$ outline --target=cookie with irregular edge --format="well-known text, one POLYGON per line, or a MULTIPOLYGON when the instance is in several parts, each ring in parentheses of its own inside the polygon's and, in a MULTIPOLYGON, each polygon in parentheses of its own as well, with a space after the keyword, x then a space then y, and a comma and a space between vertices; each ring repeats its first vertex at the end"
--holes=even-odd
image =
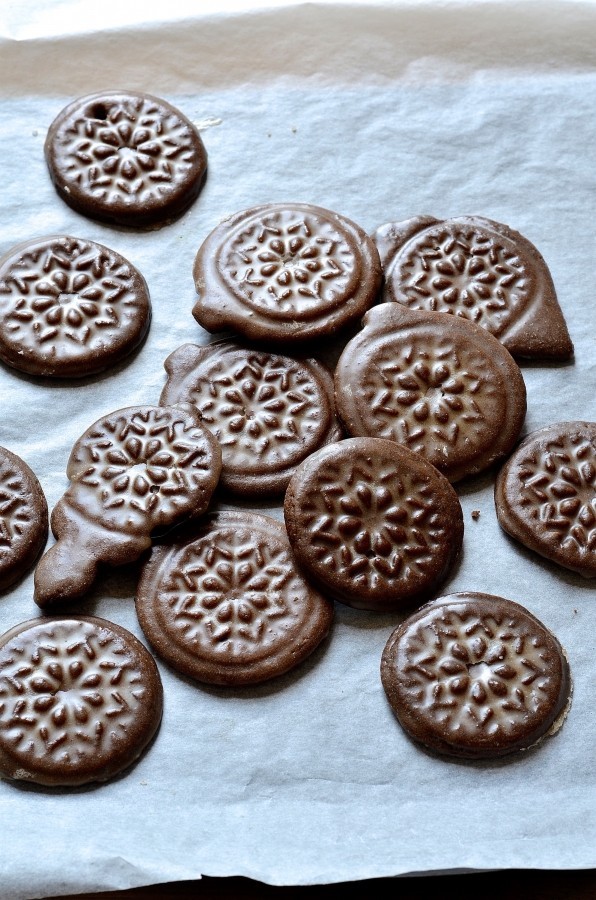
POLYGON ((119 253, 93 241, 60 235, 32 240, 14 247, 0 259, 0 359, 13 368, 34 375, 61 377, 76 377, 95 374, 118 362, 139 346, 146 336, 151 318, 151 308, 147 285, 141 273, 119 253))
POLYGON ((35 572, 35 601, 42 609, 77 599, 90 589, 101 563, 113 566, 135 561, 151 544, 151 534, 202 514, 207 508, 221 471, 221 451, 215 437, 202 425, 197 410, 166 407, 140 406, 118 410, 98 420, 75 443, 68 462, 67 475, 71 484, 52 512, 51 527, 57 541, 43 556, 35 572))
POLYGON ((130 226, 142 227, 172 219, 187 209, 196 198, 202 186, 207 168, 207 156, 201 137, 188 118, 168 102, 145 93, 113 90, 89 95, 76 99, 63 109, 50 126, 45 143, 45 156, 51 178, 60 197, 76 211, 91 218, 130 226))
POLYGON ((504 531, 533 551, 550 560, 587 578, 596 578, 596 422, 575 421, 551 424, 528 435, 499 472, 495 487, 495 504, 498 521, 504 531))
POLYGON ((203 347, 187 344, 174 351, 165 362, 168 379, 159 401, 168 405, 189 402, 199 410, 203 424, 217 437, 222 449, 221 486, 234 494, 256 497, 283 493, 295 467, 309 454, 322 445, 340 439, 343 433, 335 415, 333 400, 333 380, 328 370, 316 359, 298 359, 271 353, 230 342, 223 342, 203 347))
POLYGON ((230 328, 252 340, 288 343, 329 336, 358 319, 375 300, 381 285, 382 275, 378 253, 370 237, 357 225, 338 213, 306 203, 275 203, 241 211, 227 218, 211 232, 197 253, 193 271, 198 298, 192 314, 210 333, 230 328))
POLYGON ((396 610, 416 605, 428 597, 447 576, 460 550, 463 537, 463 516, 459 500, 453 488, 441 473, 421 456, 392 441, 372 438, 352 438, 325 447, 308 457, 296 470, 286 491, 284 513, 290 543, 299 563, 308 577, 324 591, 343 603, 358 608, 381 611, 396 610))
POLYGON ((541 254, 525 237, 503 224, 478 216, 465 216, 441 221, 426 215, 381 226, 373 236, 383 263, 385 275, 385 300, 399 302, 411 308, 450 313, 471 320, 497 337, 515 357, 564 361, 572 357, 573 347, 548 268, 541 254))
POLYGON ((145 635, 158 654, 180 672, 201 682, 225 685, 246 685, 259 683, 287 672, 308 657, 328 634, 333 618, 333 604, 308 584, 297 570, 283 524, 269 517, 246 512, 226 511, 209 517, 192 536, 179 544, 155 547, 141 574, 136 597, 137 614, 145 635))
POLYGON ((535 616, 517 602, 484 593, 467 592, 446 595, 428 603, 399 625, 389 638, 382 656, 381 678, 389 703, 402 727, 410 737, 425 747, 441 754, 466 758, 492 758, 527 749, 561 727, 571 701, 571 680, 568 662, 559 641, 535 616))
POLYGON ((396 441, 425 457, 453 482, 485 470, 511 450, 519 435, 526 414, 526 389, 520 369, 506 349, 491 335, 471 323, 455 317, 411 310, 398 304, 387 303, 375 307, 366 314, 363 329, 346 345, 336 367, 335 388, 337 411, 347 431, 354 436, 376 436, 396 441))
POLYGON ((48 511, 46 499, 36 476, 26 463, 19 457, 4 447, 0 447, 0 591, 4 591, 17 581, 33 564, 45 545, 48 533, 48 511))
POLYGON ((16 626, 0 637, 0 773, 3 777, 50 786, 73 786, 108 780, 130 766, 143 752, 157 731, 162 716, 163 694, 160 676, 152 656, 132 634, 120 626, 97 617, 35 619, 16 626))

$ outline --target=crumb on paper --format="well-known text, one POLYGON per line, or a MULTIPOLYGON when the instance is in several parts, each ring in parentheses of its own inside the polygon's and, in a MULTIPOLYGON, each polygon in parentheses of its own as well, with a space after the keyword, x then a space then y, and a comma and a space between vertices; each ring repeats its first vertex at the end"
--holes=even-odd
POLYGON ((478 521, 480 517, 480 510, 476 509, 471 511, 471 516, 474 521, 478 521))

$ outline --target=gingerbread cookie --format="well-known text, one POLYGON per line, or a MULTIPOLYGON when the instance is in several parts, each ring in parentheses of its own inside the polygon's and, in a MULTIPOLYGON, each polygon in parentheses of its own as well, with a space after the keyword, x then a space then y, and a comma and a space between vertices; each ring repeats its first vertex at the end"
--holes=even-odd
POLYGON ((4 447, 0 447, 0 591, 4 591, 16 581, 32 566, 44 547, 48 533, 48 510, 46 500, 37 477, 22 459, 4 447))
POLYGON ((109 91, 81 97, 65 107, 50 126, 45 144, 45 155, 50 175, 58 193, 65 202, 78 212, 95 219, 131 226, 144 226, 172 219, 187 209, 197 196, 203 184, 207 166, 207 155, 199 133, 182 113, 166 101, 141 92, 109 91))
POLYGON ((143 752, 157 731, 162 716, 162 685, 154 660, 142 644, 129 632, 114 623, 94 617, 31 620, 13 628, 0 638, 0 773, 3 777, 52 786, 73 786, 106 781, 130 766, 143 752))
POLYGON ((495 488, 495 504, 499 523, 506 532, 530 549, 550 560, 587 578, 596 577, 596 422, 575 421, 552 424, 529 434, 499 472, 495 488))
POLYGON ((137 615, 144 632, 157 653, 179 671, 198 681, 226 685, 255 684, 282 674, 300 664, 327 635, 332 624, 333 605, 308 584, 297 571, 283 525, 270 517, 242 512, 223 512, 208 518, 192 536, 179 545, 155 547, 142 572, 136 596, 137 615))
POLYGON ((94 423, 75 444, 68 461, 67 474, 72 483, 53 511, 50 523, 57 542, 42 558, 35 572, 35 602, 42 608, 77 599, 89 590, 101 564, 118 565, 136 560, 151 544, 152 533, 201 514, 206 510, 221 471, 221 452, 215 437, 201 424, 198 411, 167 407, 140 406, 118 410, 94 423))
POLYGON ((257 497, 284 492, 293 470, 308 455, 322 445, 339 439, 343 434, 335 415, 333 401, 333 380, 327 369, 315 359, 296 359, 228 342, 222 342, 203 347, 187 344, 174 351, 165 362, 168 379, 159 401, 168 405, 189 402, 199 410, 203 424, 216 436, 221 446, 223 463, 220 484, 229 491, 239 495, 257 497))
POLYGON ((428 749, 455 757, 490 758, 529 748, 561 726, 570 702, 571 684, 568 662, 558 640, 533 614, 513 601, 482 593, 468 592, 444 596, 425 605, 400 625, 389 638, 382 657, 381 678, 390 705, 407 734, 428 749))
POLYGON ((98 243, 69 236, 53 236, 28 242, 11 249, 0 261, 0 359, 14 368, 33 375, 60 377, 78 377, 98 373, 119 361, 139 346, 147 334, 151 317, 151 308, 147 285, 139 271, 120 254, 98 243))
POLYGON ((411 310, 399 304, 387 303, 375 307, 366 314, 363 329, 345 346, 335 373, 336 405, 338 413, 347 431, 353 436, 376 436, 396 441, 425 457, 452 482, 483 471, 510 451, 519 435, 526 414, 526 392, 522 374, 512 357, 494 337, 474 324, 455 317, 411 310))
POLYGON ((306 203, 276 203, 253 208, 231 215, 212 231, 198 251, 193 270, 198 299, 192 312, 199 323, 210 332, 231 329, 252 340, 284 343, 297 342, 331 335, 359 318, 375 300, 381 285, 382 274, 378 253, 372 241, 360 227, 340 214, 306 203))
POLYGON ((538 359, 567 360, 573 355, 573 347, 547 265, 537 249, 519 233, 500 223, 478 216, 465 216, 441 221, 426 215, 400 222, 385 224, 377 230, 374 237, 383 262, 385 274, 385 299, 401 303, 411 308, 450 313, 471 320, 497 337, 514 356, 538 359))
POLYGON ((300 465, 290 481, 285 497, 284 514, 291 545, 299 563, 309 578, 324 592, 353 607, 382 611, 396 610, 413 606, 427 598, 447 576, 460 550, 463 537, 463 516, 458 497, 448 481, 425 459, 392 441, 372 438, 353 438, 329 445, 311 455, 300 465))

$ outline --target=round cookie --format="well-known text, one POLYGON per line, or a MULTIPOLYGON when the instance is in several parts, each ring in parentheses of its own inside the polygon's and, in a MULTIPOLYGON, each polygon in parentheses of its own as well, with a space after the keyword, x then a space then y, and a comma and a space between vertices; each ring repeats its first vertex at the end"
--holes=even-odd
POLYGON ((0 638, 0 773, 3 777, 52 786, 73 786, 108 780, 131 765, 141 754, 156 733, 162 714, 162 685, 154 660, 142 644, 129 632, 114 623, 94 617, 31 620, 13 628, 0 638))
POLYGON ((200 515, 207 509, 221 471, 221 452, 216 439, 201 423, 198 412, 190 408, 140 406, 118 410, 98 420, 75 443, 68 462, 67 475, 71 484, 52 512, 51 525, 57 541, 42 557, 35 572, 35 602, 43 608, 78 599, 90 589, 101 564, 118 565, 134 561, 151 546, 151 534, 200 515))
POLYGON ((44 547, 48 533, 48 512, 47 503, 38 479, 29 467, 19 456, 0 446, 0 591, 4 591, 16 581, 32 566, 44 547))
POLYGON ((86 376, 102 371, 119 361, 139 346, 146 336, 151 318, 151 308, 147 284, 138 270, 117 252, 93 241, 60 235, 32 240, 14 247, 0 259, 0 359, 14 368, 29 374, 64 378, 86 376))
POLYGON ((333 380, 328 370, 315 359, 296 359, 228 342, 222 342, 203 347, 186 344, 174 351, 164 363, 168 378, 159 402, 171 405, 187 401, 199 410, 203 424, 217 437, 222 449, 221 486, 237 495, 251 497, 275 495, 283 492, 294 469, 306 456, 322 445, 339 439, 343 435, 333 406, 333 380))
POLYGON ((596 577, 596 422, 576 421, 551 424, 528 435, 501 469, 495 485, 495 504, 498 521, 504 531, 533 551, 554 562, 587 578, 596 577))
POLYGON ((229 328, 252 340, 288 343, 329 336, 358 319, 375 300, 381 285, 382 275, 378 253, 370 237, 357 225, 338 213, 306 203, 276 203, 241 211, 227 218, 211 232, 197 253, 193 271, 198 298, 192 313, 199 323, 211 333, 229 328))
POLYGON ((444 596, 428 603, 399 625, 390 637, 382 655, 381 678, 390 705, 407 734, 425 747, 441 754, 470 758, 490 758, 529 748, 560 727, 570 704, 571 684, 568 662, 558 640, 533 614, 513 601, 483 593, 467 592, 444 596))
POLYGON ((311 587, 297 571, 283 525, 270 517, 235 510, 210 516, 192 536, 179 545, 155 547, 141 574, 136 597, 137 614, 143 631, 158 654, 179 671, 201 682, 225 685, 246 685, 259 683, 282 674, 300 664, 328 634, 333 618, 333 604, 311 587))
POLYGON ((290 543, 300 565, 308 576, 322 591, 351 606, 368 610, 391 611, 413 606, 427 598, 447 576, 460 550, 463 537, 463 517, 458 497, 448 481, 425 459, 392 441, 372 438, 353 438, 329 445, 308 457, 295 472, 286 491, 284 513, 290 543))
POLYGON ((506 225, 478 216, 464 216, 440 221, 428 216, 419 216, 405 221, 383 225, 375 232, 374 239, 382 259, 385 276, 385 300, 400 302, 410 308, 450 313, 471 320, 497 337, 515 357, 542 359, 567 360, 573 355, 573 347, 548 268, 542 256, 530 241, 506 225))
POLYGON ((196 198, 203 184, 207 166, 207 155, 200 135, 186 116, 166 101, 142 92, 107 91, 78 98, 63 109, 50 126, 45 143, 45 156, 51 178, 60 197, 76 211, 91 218, 124 225, 142 227, 172 219, 187 209, 196 198))
POLYGON ((510 354, 494 337, 472 323, 454 317, 412 310, 397 304, 387 303, 375 307, 366 314, 363 328, 346 346, 338 362, 335 375, 336 409, 347 431, 354 436, 376 436, 396 441, 425 457, 452 482, 485 470, 511 450, 523 425, 526 411, 526 390, 521 372, 510 354))

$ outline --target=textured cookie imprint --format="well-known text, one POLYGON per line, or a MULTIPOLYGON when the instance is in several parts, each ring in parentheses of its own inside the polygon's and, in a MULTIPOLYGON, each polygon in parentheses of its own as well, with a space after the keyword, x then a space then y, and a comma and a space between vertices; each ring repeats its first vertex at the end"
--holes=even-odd
POLYGON ((374 238, 382 260, 385 276, 385 299, 395 301, 410 309, 446 313, 469 320, 496 336, 515 357, 567 360, 573 355, 573 345, 559 304, 551 275, 543 258, 534 245, 522 235, 502 223, 476 216, 464 216, 441 221, 428 216, 419 216, 405 221, 388 223, 377 229, 374 238))
POLYGON ((97 243, 67 236, 57 236, 27 243, 15 248, 0 261, 0 358, 20 370, 41 374, 59 375, 86 374, 99 371, 123 357, 138 345, 146 333, 150 318, 150 305, 147 287, 140 273, 119 254, 97 243))
POLYGON ((9 777, 29 779, 44 784, 77 784, 92 780, 104 780, 131 763, 140 753, 155 732, 161 716, 161 687, 155 664, 143 646, 123 629, 101 620, 51 620, 38 622, 34 620, 9 632, 0 648, 0 770, 9 777))
POLYGON ((504 529, 531 549, 556 562, 587 577, 596 577, 596 422, 567 422, 548 426, 529 435, 499 473, 495 493, 498 519, 504 529))
POLYGON ((223 279, 242 302, 271 318, 310 318, 315 314, 335 308, 341 304, 346 293, 352 289, 360 273, 359 253, 353 237, 346 231, 340 231, 331 219, 318 212, 310 213, 303 208, 286 207, 248 220, 233 232, 223 244, 218 255, 223 279))
POLYGON ((427 229, 411 241, 395 263, 396 299, 412 308, 448 312, 470 319, 498 336, 526 305, 533 286, 534 276, 520 257, 514 243, 501 235, 478 226, 439 223, 436 227, 427 229))
POLYGON ((156 547, 140 581, 137 596, 137 610, 142 627, 156 650, 177 668, 194 678, 217 683, 249 683, 260 681, 293 667, 312 651, 328 631, 332 618, 332 605, 310 588, 297 572, 283 527, 280 523, 262 516, 229 512, 213 517, 197 537, 177 548, 156 547))
POLYGON ((165 363, 169 378, 160 401, 169 404, 185 401, 192 403, 200 412, 202 421, 217 438, 222 448, 223 462, 222 481, 228 488, 242 492, 258 491, 260 486, 283 489, 293 467, 325 441, 337 439, 342 433, 332 410, 333 382, 327 370, 315 360, 300 360, 247 348, 232 343, 222 343, 203 348, 185 345, 171 355, 165 363))
POLYGON ((525 413, 525 388, 519 368, 499 343, 480 330, 444 317, 411 312, 395 304, 382 304, 367 312, 362 331, 346 346, 338 363, 335 377, 337 410, 349 433, 358 436, 370 435, 394 440, 421 454, 453 481, 485 468, 510 449, 521 428, 525 413))
POLYGON ((378 609, 399 607, 421 597, 445 576, 461 544, 463 526, 459 502, 451 486, 430 464, 396 444, 378 439, 353 439, 334 444, 309 457, 292 478, 286 497, 285 509, 286 523, 293 550, 304 568, 339 599, 352 605, 378 609))
POLYGON ((81 437, 73 449, 66 474, 82 489, 81 505, 90 512, 101 517, 102 522, 122 530, 137 527, 151 530, 159 526, 170 524, 181 515, 194 509, 198 501, 211 487, 217 454, 204 428, 188 417, 184 412, 165 407, 143 407, 118 411, 98 422, 81 437))
POLYGON ((3 590, 15 581, 24 570, 35 560, 47 538, 48 524, 48 512, 45 498, 36 477, 27 465, 17 456, 0 446, 0 590, 3 590))
POLYGON ((117 565, 133 561, 151 545, 152 532, 204 512, 216 487, 221 468, 221 452, 216 440, 202 425, 197 411, 167 407, 131 407, 114 412, 91 426, 73 447, 67 469, 71 484, 53 511, 51 525, 58 542, 42 557, 35 574, 35 601, 42 607, 78 598, 89 589, 101 563, 117 565))
POLYGON ((382 281, 381 267, 378 253, 372 239, 356 224, 338 213, 305 203, 281 203, 261 206, 239 212, 221 222, 204 241, 196 255, 193 272, 198 298, 192 312, 199 323, 212 333, 230 327, 252 340, 300 341, 332 334, 356 319, 374 302, 382 281))
POLYGON ((388 698, 402 725, 415 739, 440 752, 463 756, 496 756, 530 746, 549 731, 565 707, 570 695, 568 667, 558 641, 534 616, 514 602, 482 594, 454 594, 428 604, 399 626, 389 640, 383 655, 381 673, 388 698))
POLYGON ((45 145, 46 159, 58 191, 69 204, 91 216, 132 224, 147 223, 170 213, 176 213, 189 204, 198 192, 206 169, 206 155, 201 139, 188 119, 168 103, 149 95, 113 91, 80 98, 65 108, 51 125, 45 145))

